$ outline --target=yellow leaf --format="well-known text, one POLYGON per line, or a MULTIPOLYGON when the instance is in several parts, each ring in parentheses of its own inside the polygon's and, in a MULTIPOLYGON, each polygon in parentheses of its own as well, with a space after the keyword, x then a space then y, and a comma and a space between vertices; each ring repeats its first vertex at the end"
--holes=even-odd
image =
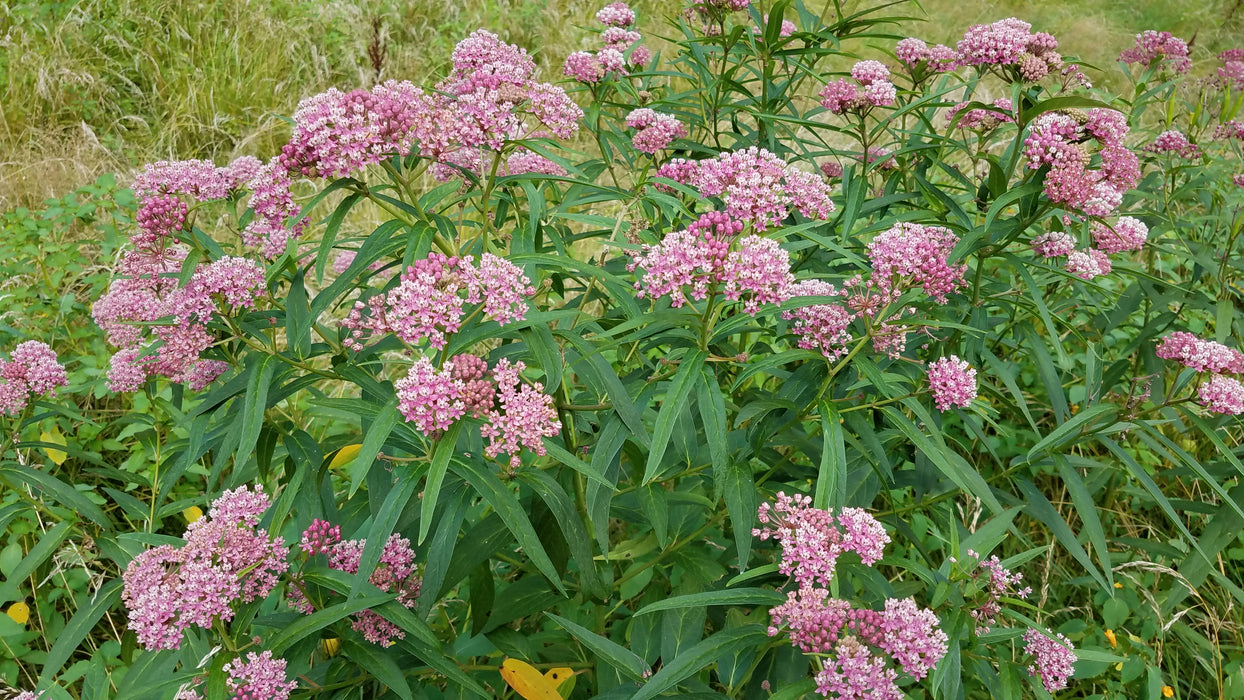
MULTIPOLYGON (((42 442, 66 446, 66 440, 57 427, 53 426, 50 431, 43 431, 39 437, 42 442)), ((48 456, 56 465, 61 466, 65 461, 68 455, 63 451, 51 448, 44 448, 48 456)))
POLYGON ((341 448, 335 455, 330 463, 330 468, 335 469, 343 466, 351 462, 358 454, 362 444, 352 444, 341 448))
POLYGON ((188 523, 192 523, 200 519, 203 515, 202 509, 197 506, 192 506, 183 510, 183 516, 188 523))
POLYGON ((562 697, 568 696, 573 690, 574 686, 573 679, 575 673, 572 668, 564 667, 551 669, 544 674, 544 678, 552 683, 562 697))
POLYGON ((336 638, 327 638, 322 640, 321 644, 323 653, 326 658, 331 658, 337 654, 340 649, 340 639, 336 638))
POLYGON ((29 606, 24 602, 16 602, 9 607, 6 614, 18 624, 24 625, 28 622, 30 614, 29 606))
MULTIPOLYGON (((552 680, 539 672, 536 668, 525 662, 517 659, 506 658, 501 666, 500 673, 507 684, 526 700, 562 700, 562 696, 557 691, 558 682, 552 680)), ((570 669, 554 669, 554 671, 563 672, 570 669)))

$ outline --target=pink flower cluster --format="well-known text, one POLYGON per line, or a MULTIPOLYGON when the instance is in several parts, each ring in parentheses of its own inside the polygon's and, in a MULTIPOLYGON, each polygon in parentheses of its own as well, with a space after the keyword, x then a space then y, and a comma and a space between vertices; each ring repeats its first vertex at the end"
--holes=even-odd
POLYGON ((1160 154, 1169 153, 1182 158, 1191 159, 1199 157, 1201 153, 1199 147, 1188 140, 1187 136, 1177 130, 1168 130, 1163 132, 1152 142, 1144 147, 1146 151, 1160 154))
POLYGON ((51 347, 40 341, 26 341, 16 346, 10 354, 10 360, 0 360, 0 412, 10 416, 17 416, 26 408, 32 396, 43 395, 54 396, 57 388, 68 385, 68 376, 51 347))
POLYGON ((923 62, 928 72, 939 73, 953 71, 958 67, 958 54, 954 49, 940 44, 930 47, 922 40, 912 37, 898 41, 895 48, 895 55, 898 60, 910 69, 914 69, 923 62))
POLYGON ((524 319, 527 309, 526 299, 536 293, 522 269, 507 260, 489 253, 482 254, 478 268, 470 255, 459 259, 432 251, 427 258, 417 261, 403 272, 398 285, 387 293, 371 297, 366 303, 359 300, 341 325, 351 332, 344 342, 347 347, 360 351, 365 335, 392 333, 406 343, 416 344, 425 339, 433 348, 444 348, 448 335, 459 331, 464 315, 464 304, 480 304, 485 318, 503 325, 524 319))
POLYGON ((1192 63, 1189 57, 1189 47, 1185 41, 1165 31, 1148 30, 1136 35, 1134 45, 1121 53, 1118 60, 1123 63, 1140 65, 1147 69, 1159 66, 1164 69, 1169 69, 1178 74, 1183 74, 1191 71, 1192 63))
POLYGON ((1077 659, 1073 645, 1069 639, 1061 634, 1054 635, 1049 629, 1044 632, 1031 628, 1024 633, 1025 651, 1033 657, 1033 662, 1028 669, 1030 676, 1039 676, 1047 691, 1053 693, 1067 687, 1068 680, 1074 672, 1074 664, 1077 659))
POLYGON ((180 548, 164 545, 142 552, 130 562, 123 575, 122 599, 129 611, 130 627, 143 647, 154 650, 179 648, 184 630, 194 625, 208 630, 215 620, 231 620, 234 602, 247 603, 267 596, 277 584, 278 576, 287 569, 288 550, 281 537, 270 538, 267 532, 258 528, 259 519, 271 503, 260 485, 251 490, 243 486, 226 492, 213 502, 208 515, 190 524, 185 534, 185 544, 180 548))
POLYGON ((950 265, 947 259, 959 239, 947 228, 902 222, 879 234, 868 244, 869 256, 872 266, 872 282, 882 293, 921 286, 926 294, 938 303, 945 303, 949 294, 959 289, 964 283, 965 265, 950 265))
POLYGON ((1217 69, 1217 82, 1220 87, 1226 89, 1236 89, 1244 85, 1244 49, 1236 48, 1219 53, 1218 57, 1225 64, 1217 69))
POLYGON ((1069 253, 1065 265, 1065 271, 1086 281, 1109 274, 1112 270, 1112 265, 1106 253, 1097 249, 1089 249, 1085 251, 1074 251, 1069 253))
POLYGON ((230 192, 244 188, 257 171, 260 162, 252 156, 244 156, 223 167, 218 167, 206 160, 160 161, 146 165, 141 173, 136 176, 133 188, 139 199, 139 204, 135 219, 140 231, 131 238, 134 245, 142 247, 161 247, 186 227, 189 208, 184 198, 201 202, 213 201, 226 198, 230 192))
POLYGON ((1036 82, 1052 71, 1063 68, 1062 56, 1057 52, 1058 42, 1052 35, 1043 32, 1031 33, 1031 24, 1012 17, 987 25, 972 25, 957 44, 957 65, 962 66, 1014 66, 1025 81, 1036 82))
MULTIPOLYGON (((841 304, 827 303, 801 307, 789 312, 783 312, 783 317, 794 321, 791 330, 799 338, 798 347, 811 350, 819 350, 828 360, 836 360, 848 354, 847 346, 853 338, 848 329, 856 315, 841 304)), ((790 298, 813 296, 845 296, 846 292, 825 281, 813 279, 801 281, 788 288, 790 298)))
POLYGON ((1198 372, 1206 372, 1212 375, 1198 385, 1198 399, 1201 405, 1213 412, 1231 415, 1244 414, 1244 385, 1236 378, 1223 375, 1229 374, 1244 375, 1244 353, 1213 341, 1201 339, 1189 332, 1174 332, 1163 338, 1156 349, 1157 357, 1176 361, 1198 372))
POLYGON ((855 82, 843 78, 827 84, 820 92, 821 104, 825 109, 836 114, 853 113, 863 114, 875 107, 890 106, 894 104, 897 96, 896 89, 891 81, 888 67, 878 61, 872 60, 856 62, 852 69, 851 77, 855 82))
POLYGON ((818 692, 829 698, 904 698, 897 686, 898 671, 889 665, 888 660, 916 680, 924 679, 947 652, 948 640, 934 612, 919 607, 912 599, 887 599, 883 611, 855 607, 845 600, 831 598, 827 589, 839 557, 847 551, 856 551, 867 566, 879 560, 889 539, 880 523, 862 509, 845 508, 836 516, 830 511, 811 508, 810 497, 779 493, 774 504, 762 504, 757 517, 764 527, 752 530, 761 540, 777 539, 783 548, 778 570, 794 577, 799 587, 787 594, 787 602, 771 609, 770 637, 786 632, 794 646, 806 653, 828 656, 816 678, 818 692))
POLYGON ((1135 187, 1140 177, 1139 159, 1123 142, 1129 131, 1125 115, 1117 111, 1103 108, 1088 109, 1083 119, 1062 112, 1048 112, 1036 117, 1024 142, 1024 152, 1031 170, 1049 166, 1045 181, 1045 193, 1050 200, 1069 209, 1079 210, 1090 216, 1105 217, 1116 211, 1122 202, 1123 193, 1135 187), (1090 155, 1083 144, 1092 138, 1098 142, 1101 168, 1089 169, 1090 155))
POLYGON ((827 183, 817 175, 798 170, 768 150, 752 147, 744 150, 721 153, 718 157, 697 161, 674 159, 658 169, 657 175, 669 178, 697 189, 703 197, 719 197, 725 205, 725 211, 730 217, 752 224, 758 231, 781 225, 793 207, 807 217, 823 220, 834 210, 827 183))
POLYGON ((764 503, 759 507, 758 518, 763 527, 754 529, 752 534, 764 541, 772 538, 781 544, 782 556, 778 571, 793 577, 801 588, 830 585, 838 558, 846 552, 856 552, 864 564, 870 566, 880 559, 890 539, 880 522, 861 508, 844 508, 836 515, 831 511, 811 507, 812 498, 802 495, 789 496, 779 491, 774 504, 764 503))
POLYGON ((112 357, 108 378, 110 390, 121 392, 137 391, 149 378, 162 376, 200 391, 228 368, 226 363, 201 357, 216 340, 207 325, 221 307, 230 312, 253 307, 265 290, 264 268, 256 261, 237 257, 226 257, 194 268, 186 287, 178 287, 178 276, 182 274, 186 250, 176 246, 161 248, 136 247, 126 252, 108 292, 93 305, 92 314, 97 325, 104 330, 110 343, 120 349, 112 357))
POLYGON ((937 359, 928 366, 928 379, 936 407, 943 412, 954 406, 967 407, 978 395, 976 372, 968 363, 955 355, 937 359))
POLYGON ((524 447, 539 455, 546 453, 542 438, 557 436, 561 426, 552 398, 543 392, 543 385, 524 383, 519 375, 526 368, 523 362, 512 363, 503 357, 489 375, 487 361, 471 355, 460 355, 449 360, 444 368, 437 371, 426 357, 417 360, 406 377, 395 382, 401 414, 421 431, 430 435, 439 435, 468 413, 485 421, 480 433, 491 441, 484 451, 491 459, 502 453, 510 455, 510 465, 516 469, 521 463, 519 456, 524 447))
POLYGON ((998 98, 993 103, 993 109, 985 108, 976 108, 959 115, 969 102, 961 102, 950 109, 946 115, 947 124, 956 124, 958 128, 970 130, 980 129, 985 130, 993 129, 1003 123, 1014 123, 1014 113, 1012 101, 1008 98, 998 98))
MULTIPOLYGON (((368 577, 369 582, 382 591, 396 594, 396 600, 405 607, 414 608, 421 589, 421 578, 416 575, 414 560, 415 555, 408 540, 395 533, 386 541, 375 569, 368 577)), ((359 632, 369 642, 383 646, 390 646, 394 640, 404 638, 404 631, 371 609, 358 612, 351 616, 353 629, 359 632)), ((327 551, 329 568, 351 574, 357 574, 367 539, 353 539, 333 542, 327 551)), ((299 589, 291 587, 289 596, 291 606, 309 615, 315 607, 304 597, 299 589)), ((320 533, 304 533, 304 539, 320 533)))
POLYGON ((626 118, 626 126, 639 131, 632 139, 632 144, 637 150, 652 155, 665 148, 673 141, 687 136, 687 131, 684 125, 671 115, 660 113, 648 108, 639 108, 630 112, 626 118))
POLYGON ((641 268, 645 271, 635 286, 638 298, 670 297, 672 306, 678 308, 684 305, 688 292, 693 299, 702 300, 712 293, 722 293, 729 301, 741 301, 745 312, 755 315, 763 304, 780 303, 788 298, 794 279, 790 269, 790 255, 774 241, 757 235, 736 238, 745 226, 722 211, 714 211, 703 215, 684 230, 670 233, 658 245, 644 245, 628 265, 629 272, 641 268))
POLYGON ((563 66, 563 74, 585 84, 596 84, 609 75, 624 77, 628 74, 628 66, 641 68, 647 65, 651 58, 651 51, 646 47, 639 44, 643 36, 631 28, 636 22, 636 13, 625 2, 614 2, 597 12, 596 19, 606 26, 600 35, 602 47, 595 51, 578 51, 568 55, 563 66))
POLYGON ((1054 231, 1039 235, 1032 240, 1031 246, 1036 254, 1044 258, 1067 256, 1075 250, 1076 240, 1070 234, 1064 231, 1054 231))
POLYGON ((1094 220, 1090 227, 1094 247, 1086 250, 1075 250, 1076 240, 1066 231, 1055 231, 1042 234, 1033 239, 1031 244, 1034 252, 1044 258, 1067 256, 1064 268, 1069 273, 1087 281, 1112 272, 1112 263, 1107 255, 1140 250, 1147 241, 1149 231, 1146 225, 1134 217, 1122 216, 1112 225, 1094 220))
POLYGON ((273 659, 271 651, 266 650, 261 653, 247 652, 245 659, 238 657, 225 664, 223 670, 228 676, 226 683, 232 695, 230 700, 287 700, 291 692, 297 688, 296 681, 286 681, 286 659, 273 659))
POLYGON ((1118 218, 1113 227, 1100 222, 1094 222, 1091 227, 1092 234, 1096 248, 1104 253, 1112 254, 1116 253, 1140 250, 1146 243, 1149 231, 1147 226, 1138 219, 1128 216, 1123 216, 1118 218))
POLYGON ((1219 125, 1215 128, 1214 135, 1214 139, 1237 139, 1244 140, 1244 121, 1238 120, 1229 120, 1219 125))

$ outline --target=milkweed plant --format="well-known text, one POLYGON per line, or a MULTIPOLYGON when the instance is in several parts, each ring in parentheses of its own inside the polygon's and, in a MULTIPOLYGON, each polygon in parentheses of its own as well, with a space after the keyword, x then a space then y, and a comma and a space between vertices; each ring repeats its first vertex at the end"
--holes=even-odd
POLYGON ((835 698, 1202 697, 1240 690, 1240 629, 1208 621, 1205 607, 1244 604, 1234 543, 1244 517, 1239 416, 1244 410, 1239 234, 1244 227, 1244 48, 1195 61, 1182 38, 1147 30, 1118 59, 1119 95, 1093 85, 1101 72, 1060 53, 1058 38, 1015 17, 966 28, 953 46, 903 36, 894 6, 809 8, 803 1, 697 0, 669 17, 642 17, 621 1, 581 18, 583 47, 542 72, 530 52, 481 29, 461 38, 434 85, 397 79, 313 95, 292 106, 282 149, 221 164, 198 160, 152 162, 133 178, 134 211, 88 314, 111 355, 94 395, 71 382, 54 349, 36 337, 13 347, 0 367, 7 449, 1 475, 17 494, 0 517, 36 513, 43 538, 5 571, 7 682, 28 698, 547 698, 527 686, 511 689, 498 673, 505 658, 574 671, 559 698, 835 698), (116 422, 98 406, 121 406, 148 462, 113 464, 40 427, 57 416, 116 422), (65 542, 88 546, 99 579, 71 602, 37 592, 62 569, 65 542), (56 635, 29 652, 34 619, 56 635), (1164 542, 1147 539, 1155 521, 1175 533, 1164 542))

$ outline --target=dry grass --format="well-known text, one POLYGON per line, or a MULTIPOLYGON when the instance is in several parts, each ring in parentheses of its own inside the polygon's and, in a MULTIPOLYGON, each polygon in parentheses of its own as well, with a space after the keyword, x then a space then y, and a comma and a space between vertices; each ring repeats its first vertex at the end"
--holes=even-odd
MULTIPOLYGON (((565 54, 581 47, 587 36, 580 30, 603 0, 470 0, 464 3, 382 0, 219 0, 203 4, 172 0, 83 0, 68 8, 25 0, 0 7, 0 81, 6 97, 0 107, 0 209, 32 204, 69 190, 107 171, 125 172, 153 159, 202 157, 222 161, 244 154, 270 154, 288 133, 278 115, 289 114, 300 98, 332 86, 349 87, 394 77, 423 81, 443 67, 455 42, 477 27, 485 27, 522 46, 537 47, 536 58, 553 75, 565 54), (379 73, 373 68, 372 47, 384 47, 379 73)), ((928 0, 905 11, 934 20, 905 30, 932 41, 953 41, 966 25, 1016 15, 1059 37, 1067 52, 1111 71, 1114 57, 1142 29, 1159 26, 1196 39, 1196 57, 1203 62, 1241 33, 1244 11, 1227 20, 1238 0, 1159 2, 1040 3, 1017 0, 928 0)), ((669 5, 648 0, 635 3, 650 26, 656 26, 658 10, 669 5)))

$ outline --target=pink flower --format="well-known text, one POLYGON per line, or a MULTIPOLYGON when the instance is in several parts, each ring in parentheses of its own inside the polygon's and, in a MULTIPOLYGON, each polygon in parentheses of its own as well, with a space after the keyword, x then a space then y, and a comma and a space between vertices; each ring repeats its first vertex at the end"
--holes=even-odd
POLYGON ((636 20, 636 13, 624 2, 615 2, 606 6, 596 13, 595 18, 606 26, 615 27, 628 27, 634 24, 636 20))
POLYGON ((948 257, 959 239, 947 228, 903 222, 877 235, 868 245, 869 255, 872 265, 874 283, 883 290, 921 286, 927 294, 939 303, 946 303, 947 295, 962 287, 966 266, 948 264, 948 257))
POLYGON ((1067 687, 1068 678, 1073 674, 1076 657, 1073 644, 1062 634, 1054 635, 1053 631, 1047 630, 1045 635, 1033 627, 1024 633, 1025 651, 1033 657, 1033 663, 1028 669, 1030 676, 1039 676, 1046 690, 1052 693, 1067 687))
POLYGON ((1238 415, 1244 412, 1244 386, 1236 379, 1219 375, 1213 375, 1210 379, 1202 383, 1198 388, 1198 399, 1201 405, 1213 412, 1231 415, 1238 415))
POLYGON ((885 609, 880 624, 882 635, 877 645, 891 656, 913 679, 920 680, 925 678, 948 650, 948 636, 940 630, 938 617, 930 610, 919 608, 912 598, 900 599, 886 599, 885 609))
MULTIPOLYGON (((408 540, 395 532, 386 541, 376 568, 368 577, 370 583, 383 591, 396 593, 398 602, 409 609, 415 607, 421 588, 421 579, 416 575, 414 563, 415 556, 408 540)), ((364 610, 352 616, 352 628, 361 633, 368 642, 388 647, 396 639, 403 639, 406 633, 373 610, 364 610)), ((350 574, 358 574, 366 539, 338 541, 329 553, 329 567, 350 574)))
POLYGON ((935 404, 939 411, 946 411, 952 406, 967 407, 978 395, 976 372, 968 363, 955 355, 937 359, 928 366, 928 378, 935 404))
POLYGON ((758 236, 752 235, 742 239, 737 250, 729 253, 722 270, 725 297, 731 301, 744 301, 744 311, 755 316, 761 304, 780 303, 789 297, 788 287, 795 281, 790 270, 789 253, 779 247, 776 241, 758 236))
POLYGON ((658 245, 645 245, 627 266, 628 271, 644 270, 641 279, 635 283, 638 298, 659 298, 668 296, 674 308, 682 307, 688 292, 694 300, 706 299, 711 286, 724 281, 724 265, 731 242, 744 227, 744 223, 732 219, 723 212, 714 211, 703 215, 685 230, 669 233, 658 245))
POLYGON ((492 371, 497 387, 497 403, 499 410, 488 411, 487 422, 481 428, 481 435, 489 440, 484 453, 491 459, 503 453, 510 455, 510 466, 516 469, 521 465, 520 454, 523 447, 542 457, 546 452, 542 438, 555 436, 560 433, 561 425, 552 397, 544 393, 542 384, 523 383, 519 375, 526 368, 522 361, 511 364, 507 358, 502 358, 492 371))
POLYGON ((335 544, 341 540, 341 528, 317 517, 304 531, 301 538, 301 550, 310 557, 316 554, 327 554, 335 544))
POLYGON ((822 670, 816 674, 817 692, 827 697, 833 696, 839 700, 901 700, 904 696, 896 684, 897 672, 885 666, 885 660, 854 639, 849 637, 840 641, 834 649, 834 655, 827 659, 822 670))
POLYGON ((291 692, 297 688, 296 681, 286 681, 286 661, 282 659, 273 659, 271 651, 266 650, 259 654, 248 652, 244 661, 239 657, 225 664, 223 669, 228 676, 226 683, 233 694, 231 700, 287 700, 291 692))
POLYGON ((827 160, 820 164, 820 169, 823 175, 828 179, 840 178, 843 174, 843 167, 839 162, 827 160))
POLYGON ((40 341, 26 341, 15 347, 8 361, 0 360, 0 413, 15 417, 24 410, 33 395, 54 396, 57 389, 68 384, 68 376, 53 350, 47 344, 40 341))
POLYGON ((879 521, 860 508, 845 508, 835 517, 832 511, 812 508, 810 497, 798 495, 791 497, 780 491, 773 504, 763 503, 758 510, 758 519, 763 527, 754 529, 752 534, 763 541, 772 538, 780 542, 782 549, 779 572, 793 576, 800 587, 810 587, 817 583, 827 587, 833 576, 837 560, 844 552, 852 551, 859 554, 863 563, 870 566, 880 559, 890 539, 879 521))
POLYGON ((1155 64, 1159 64, 1164 68, 1169 68, 1179 74, 1190 72, 1192 66, 1187 43, 1169 32, 1161 31, 1147 30, 1135 36, 1135 44, 1120 54, 1119 61, 1129 64, 1138 64, 1151 69, 1155 64))
POLYGON ((453 379, 449 369, 436 370, 427 358, 420 358, 411 367, 406 377, 394 383, 399 402, 399 410, 407 421, 414 423, 419 430, 430 435, 445 431, 459 418, 465 414, 466 408, 461 396, 462 386, 453 379))
POLYGON ((1112 269, 1112 265, 1104 252, 1094 249, 1090 249, 1086 251, 1074 251, 1069 254, 1064 268, 1067 272, 1085 280, 1091 280, 1110 273, 1112 269))
POLYGON ((1094 223, 1091 228, 1096 248, 1105 253, 1115 253, 1140 250, 1144 245, 1148 236, 1148 227, 1142 222, 1132 217, 1125 216, 1119 218, 1112 228, 1100 223, 1094 223))
POLYGON ((687 134, 686 127, 673 116, 657 112, 649 108, 639 108, 629 113, 625 122, 629 128, 640 130, 632 139, 633 146, 638 150, 651 155, 665 148, 675 139, 684 138, 687 134))
POLYGON ((1215 128, 1214 135, 1214 139, 1244 139, 1244 121, 1238 120, 1230 120, 1219 125, 1215 128))
POLYGON ((1060 231, 1055 231, 1042 234, 1033 239, 1031 244, 1034 252, 1044 258, 1059 257, 1069 255, 1075 248, 1075 239, 1068 233, 1060 231))
POLYGON ((671 178, 695 188, 705 197, 720 197, 726 206, 726 213, 732 217, 753 224, 758 231, 779 225, 786 219, 791 208, 798 209, 806 218, 825 219, 835 208, 829 197, 829 186, 822 178, 796 169, 767 150, 752 147, 745 150, 722 153, 717 158, 691 162, 676 158, 658 169, 658 176, 671 178))
POLYGON ((958 115, 968 103, 963 101, 950 109, 946 116, 947 123, 954 123, 958 116, 957 127, 963 129, 992 129, 1003 123, 1014 123, 1012 101, 1007 98, 999 98, 993 102, 994 109, 972 109, 960 116, 958 115))
POLYGON ((859 86, 855 85, 843 78, 830 83, 820 92, 822 107, 836 114, 851 112, 865 113, 874 107, 893 105, 896 99, 896 89, 889 79, 890 75, 889 69, 883 64, 874 60, 856 62, 850 74, 859 86))
POLYGON ((1189 141, 1183 133, 1177 130, 1168 130, 1163 132, 1151 143, 1145 146, 1145 150, 1155 153, 1169 153, 1185 159, 1190 159, 1199 157, 1201 153, 1199 147, 1189 141))
POLYGON ((972 25, 958 43, 957 48, 961 65, 969 66, 1017 64, 1027 51, 1030 36, 1031 24, 1014 18, 1009 18, 987 25, 972 25))
POLYGON ((183 161, 160 161, 146 165, 143 171, 135 179, 133 187, 136 194, 142 199, 162 194, 181 194, 200 201, 211 201, 225 198, 234 183, 224 169, 217 168, 212 162, 204 160, 187 160, 183 161))
MULTIPOLYGON (((827 359, 835 360, 847 355, 847 344, 851 342, 852 336, 848 329, 855 317, 851 311, 839 304, 817 304, 782 313, 784 318, 796 321, 792 326, 792 332, 799 337, 798 346, 804 349, 819 350, 827 359)), ((845 296, 845 291, 840 291, 833 285, 820 280, 806 280, 790 286, 787 291, 791 299, 806 296, 845 296)))
POLYGON ((1244 353, 1213 341, 1202 339, 1188 332, 1180 331, 1165 336, 1156 348, 1156 354, 1159 358, 1173 360, 1199 372, 1228 373, 1244 374, 1244 353))
MULTIPOLYGON (((987 579, 982 586, 987 597, 985 601, 971 608, 970 612, 976 623, 976 635, 987 634, 996 622, 996 617, 1001 611, 1001 598, 1011 596, 1026 599, 1032 592, 1031 587, 1018 588, 1023 578, 1022 574, 1014 573, 1002 566, 996 555, 987 560, 981 560, 971 573, 974 580, 985 574, 987 579)), ((968 550, 968 556, 975 556, 974 552, 968 550)))

